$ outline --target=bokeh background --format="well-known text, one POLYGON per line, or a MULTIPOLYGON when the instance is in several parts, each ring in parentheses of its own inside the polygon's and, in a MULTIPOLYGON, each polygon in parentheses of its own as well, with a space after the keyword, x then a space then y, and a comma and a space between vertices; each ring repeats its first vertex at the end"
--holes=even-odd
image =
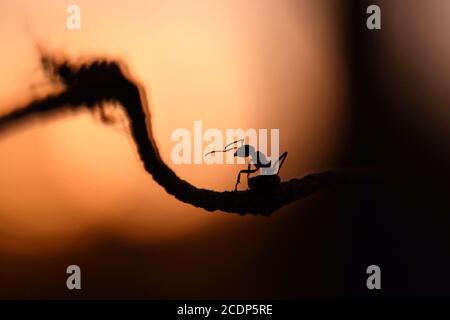
POLYGON ((240 165, 170 165, 171 132, 179 127, 193 131, 193 121, 202 119, 204 128, 280 128, 280 151, 290 152, 280 174, 283 180, 334 166, 355 165, 376 165, 396 174, 389 186, 369 185, 331 189, 284 207, 270 218, 207 212, 177 201, 160 187, 144 171, 120 113, 116 124, 106 125, 93 114, 83 112, 30 122, 0 137, 0 298, 317 298, 340 297, 440 297, 448 295, 447 214, 449 122, 449 41, 445 39, 450 5, 446 0, 418 1, 377 1, 281 0, 221 1, 151 0, 108 1, 0 0, 0 115, 52 90, 39 65, 39 48, 76 61, 93 57, 107 57, 123 60, 147 90, 155 140, 163 158, 180 177, 200 187, 218 190, 232 190, 240 165), (383 291, 377 294, 366 290, 366 266, 378 263, 383 270, 383 291), (382 8, 382 31, 369 31, 365 28, 366 6, 377 2, 382 8), (82 291, 67 291, 65 268, 72 263, 82 267, 82 291), (81 7, 81 30, 66 30, 66 7, 73 2, 81 7))

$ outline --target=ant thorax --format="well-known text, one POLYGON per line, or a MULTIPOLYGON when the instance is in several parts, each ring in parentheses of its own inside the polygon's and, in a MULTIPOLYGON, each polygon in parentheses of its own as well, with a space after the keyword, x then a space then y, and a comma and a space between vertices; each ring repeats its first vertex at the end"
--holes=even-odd
POLYGON ((268 160, 266 156, 263 152, 257 151, 256 151, 254 147, 250 146, 250 150, 249 155, 250 159, 250 163, 254 164, 256 167, 261 168, 269 168, 271 165, 271 160, 268 160))

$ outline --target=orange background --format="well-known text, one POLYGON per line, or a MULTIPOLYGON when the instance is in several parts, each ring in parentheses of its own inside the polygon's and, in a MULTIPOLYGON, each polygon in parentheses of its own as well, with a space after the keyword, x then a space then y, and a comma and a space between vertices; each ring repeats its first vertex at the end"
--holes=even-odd
MULTIPOLYGON (((145 85, 150 102, 154 135, 163 158, 180 177, 200 187, 221 190, 232 189, 240 166, 202 165, 170 165, 170 152, 175 143, 170 140, 171 132, 177 128, 186 128, 192 132, 194 120, 201 120, 206 128, 276 128, 280 128, 280 152, 290 151, 281 173, 283 179, 299 176, 331 164, 339 148, 345 122, 343 85, 345 81, 339 38, 335 24, 334 5, 326 1, 260 1, 189 1, 185 0, 121 1, 75 1, 81 7, 81 30, 68 31, 65 26, 69 1, 23 1, 1 0, 0 5, 0 71, 0 112, 3 113, 51 90, 40 71, 37 44, 49 52, 64 55, 74 60, 90 57, 116 57, 126 61, 134 75, 145 85)), ((270 223, 259 217, 243 217, 219 213, 211 214, 178 201, 166 193, 144 172, 127 129, 121 125, 121 115, 115 125, 107 126, 87 112, 34 122, 0 137, 0 247, 7 251, 39 254, 46 250, 65 250, 71 246, 88 246, 97 229, 107 230, 125 241, 140 242, 182 241, 200 229, 250 223, 270 223)))

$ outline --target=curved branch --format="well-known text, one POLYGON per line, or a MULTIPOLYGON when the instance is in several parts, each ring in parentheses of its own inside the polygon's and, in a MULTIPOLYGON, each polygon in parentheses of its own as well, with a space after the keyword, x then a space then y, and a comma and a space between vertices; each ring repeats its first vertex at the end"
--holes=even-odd
POLYGON ((281 207, 294 201, 305 197, 325 187, 353 180, 348 174, 328 171, 309 175, 301 179, 293 179, 281 183, 268 192, 258 192, 254 190, 218 192, 199 188, 180 178, 164 162, 160 156, 152 135, 150 116, 146 114, 147 107, 145 90, 134 81, 124 67, 114 62, 97 62, 76 67, 67 63, 52 63, 50 71, 64 84, 65 88, 63 92, 38 100, 33 101, 26 106, 0 117, 0 134, 6 130, 27 119, 38 116, 43 116, 66 110, 75 110, 83 108, 91 109, 106 102, 114 101, 120 103, 124 109, 130 121, 132 135, 145 169, 152 177, 160 185, 170 194, 181 201, 209 211, 219 210, 243 215, 248 213, 255 214, 269 215, 281 207))

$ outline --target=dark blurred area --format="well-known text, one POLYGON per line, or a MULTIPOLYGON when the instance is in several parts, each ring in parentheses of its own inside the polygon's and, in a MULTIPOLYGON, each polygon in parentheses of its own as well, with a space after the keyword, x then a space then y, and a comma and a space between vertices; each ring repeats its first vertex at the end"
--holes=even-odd
POLYGON ((447 120, 443 114, 449 110, 448 91, 445 98, 437 99, 430 88, 425 87, 420 73, 412 71, 418 64, 434 77, 430 79, 434 88, 442 87, 438 79, 449 79, 448 69, 437 66, 436 62, 416 59, 421 53, 436 50, 444 40, 442 35, 430 46, 420 42, 420 36, 435 37, 439 29, 432 29, 432 21, 424 8, 429 7, 442 12, 446 3, 441 1, 414 1, 408 4, 408 11, 397 1, 378 1, 383 13, 382 30, 374 32, 360 27, 365 21, 365 17, 359 14, 376 1, 355 1, 350 9, 348 47, 352 78, 353 131, 347 161, 353 164, 367 165, 374 164, 382 166, 390 177, 382 187, 369 186, 353 191, 356 207, 344 212, 351 222, 345 226, 351 237, 348 247, 352 255, 348 262, 350 296, 371 296, 352 275, 361 270, 361 264, 378 262, 384 273, 383 296, 401 298, 411 297, 424 298, 449 297, 450 290, 449 265, 449 181, 449 130, 436 130, 447 120), (400 31, 397 25, 409 18, 410 23, 404 27, 411 30, 411 35, 406 32, 396 36, 409 44, 399 52, 398 44, 392 43, 392 34, 400 31), (431 115, 433 109, 441 111, 441 116, 431 115), (417 37, 413 36, 417 30, 417 37))
MULTIPOLYGON (((343 26, 347 58, 351 120, 350 135, 338 165, 381 168, 386 177, 380 184, 360 184, 326 190, 284 208, 269 218, 253 219, 238 216, 239 223, 233 218, 219 225, 202 229, 184 239, 149 244, 127 242, 108 230, 92 230, 86 237, 94 237, 97 241, 89 247, 80 247, 62 252, 28 256, 10 253, 0 253, 0 298, 142 298, 165 299, 169 298, 246 299, 348 298, 450 298, 450 236, 448 229, 450 222, 450 166, 448 150, 450 131, 433 129, 433 122, 425 114, 431 104, 442 110, 450 108, 448 95, 435 99, 435 93, 418 85, 420 74, 408 73, 397 65, 408 66, 400 60, 393 60, 389 33, 394 29, 388 1, 342 1, 339 13, 343 26), (82 291, 67 291, 65 269, 71 262, 82 266, 82 291), (379 4, 382 9, 382 30, 372 32, 366 28, 366 7, 371 4, 379 4), (366 267, 373 264, 381 267, 381 290, 368 290, 366 286, 366 267)), ((448 81, 450 72, 430 65, 439 80, 448 81)), ((405 60, 415 52, 404 52, 405 60)))

